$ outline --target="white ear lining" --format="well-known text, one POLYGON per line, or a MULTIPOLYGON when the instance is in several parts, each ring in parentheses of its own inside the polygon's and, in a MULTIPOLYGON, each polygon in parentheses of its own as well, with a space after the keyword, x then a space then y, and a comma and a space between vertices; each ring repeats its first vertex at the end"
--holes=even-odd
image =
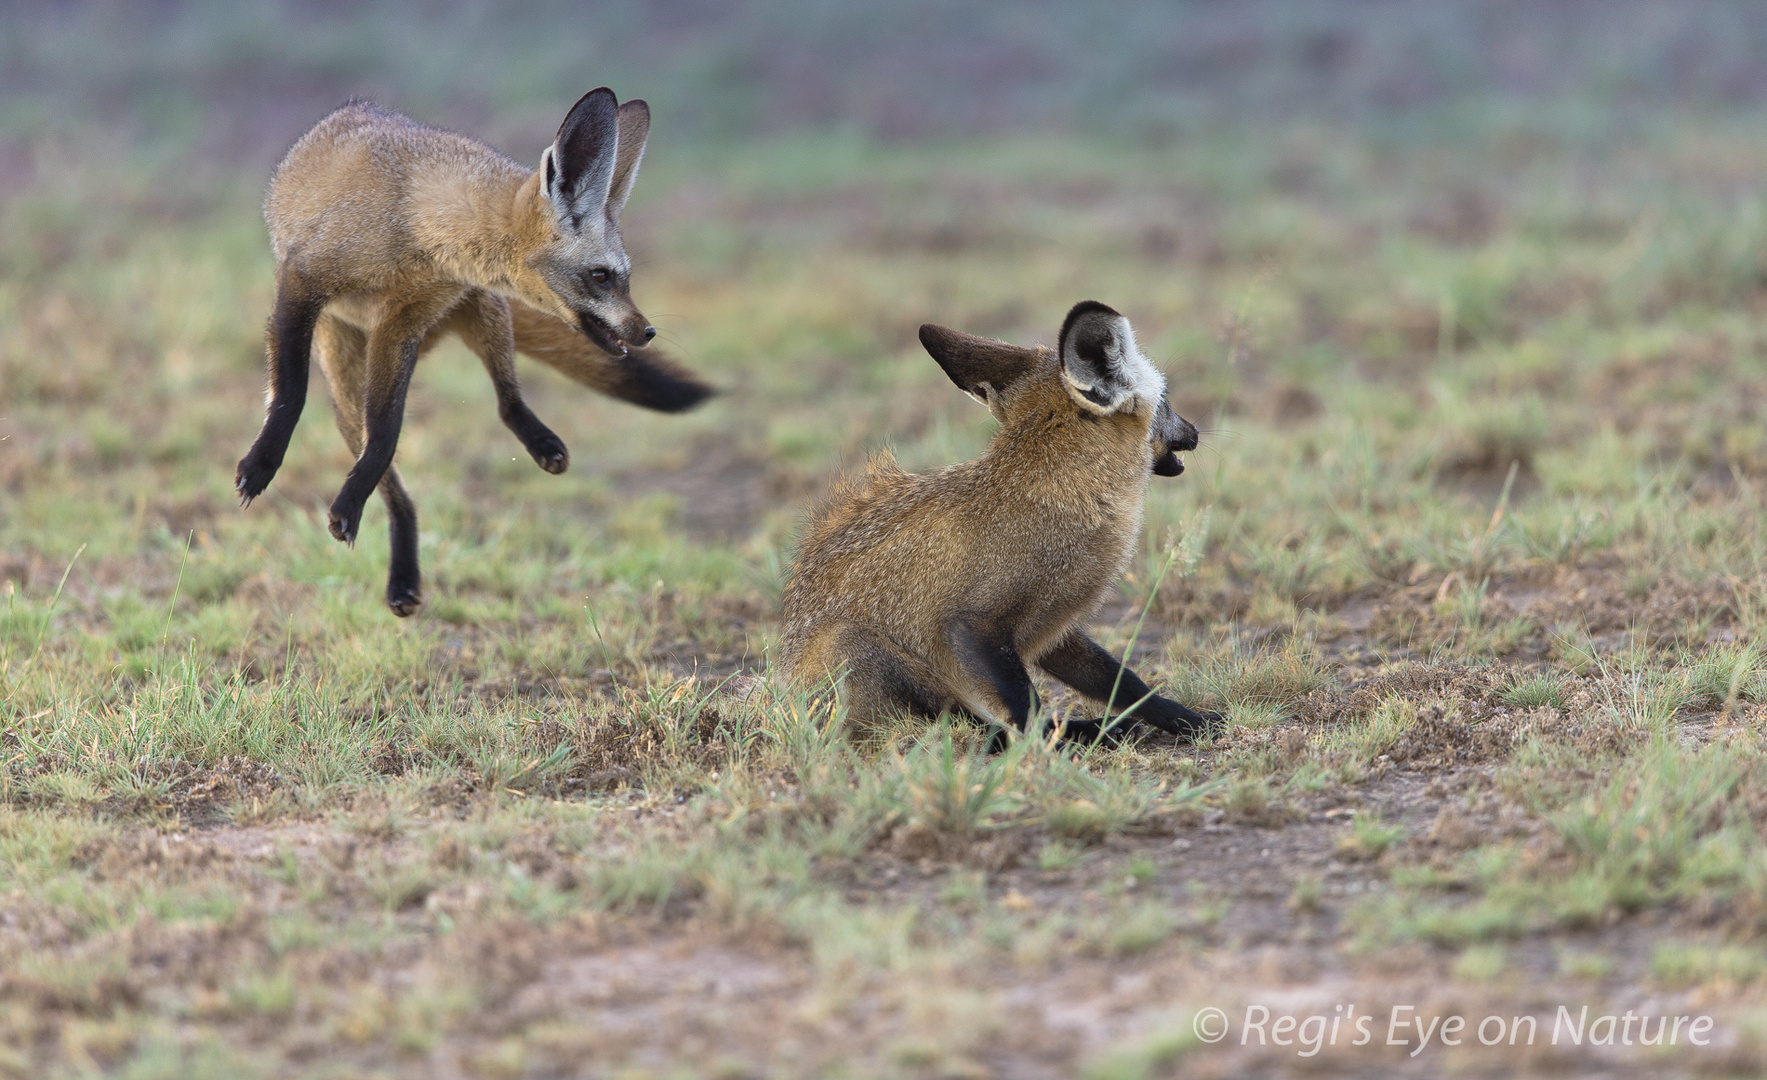
POLYGON ((1070 391, 1070 396, 1081 408, 1099 415, 1108 415, 1119 410, 1127 397, 1126 393, 1118 394, 1104 405, 1086 396, 1095 390, 1095 384, 1083 384, 1074 378, 1064 363, 1061 368, 1063 379, 1070 391))
POLYGON ((1119 322, 1120 340, 1122 344, 1122 354, 1118 361, 1118 370, 1124 376, 1133 395, 1151 402, 1157 402, 1164 396, 1167 386, 1165 377, 1139 349, 1132 327, 1126 318, 1121 318, 1119 322))
POLYGON ((1114 348, 1107 352, 1105 359, 1116 379, 1118 390, 1106 403, 1101 403, 1088 396, 1099 391, 1096 383, 1083 383, 1075 378, 1066 362, 1061 362, 1062 375, 1070 389, 1070 395, 1082 408, 1100 415, 1107 415, 1118 411, 1136 398, 1155 404, 1165 395, 1166 379, 1139 350, 1132 328, 1126 318, 1119 316, 1115 321, 1114 348))
POLYGON ((617 221, 619 207, 610 206, 613 175, 618 152, 617 129, 614 144, 608 154, 608 162, 605 168, 605 183, 596 182, 574 202, 565 192, 557 190, 558 169, 556 161, 556 142, 543 151, 540 167, 545 195, 557 213, 563 216, 577 216, 585 218, 596 216, 612 221, 617 221), (546 183, 549 170, 552 182, 546 183))

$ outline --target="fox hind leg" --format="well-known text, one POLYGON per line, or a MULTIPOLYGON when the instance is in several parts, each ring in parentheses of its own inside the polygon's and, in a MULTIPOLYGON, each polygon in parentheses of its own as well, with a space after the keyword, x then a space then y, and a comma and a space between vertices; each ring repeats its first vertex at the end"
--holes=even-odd
MULTIPOLYGON (((364 332, 330 315, 320 319, 315 334, 314 349, 332 391, 335 423, 351 453, 360 456, 365 446, 364 385, 367 342, 364 332)), ((422 604, 416 509, 401 480, 396 464, 388 467, 377 488, 388 510, 391 550, 390 567, 385 596, 389 608, 402 618, 413 614, 422 604)))
POLYGON ((385 597, 387 605, 399 618, 408 617, 422 606, 421 576, 418 552, 418 536, 416 508, 404 487, 396 466, 389 466, 378 485, 378 490, 388 510, 391 554, 385 597))
POLYGON ((408 389, 421 346, 429 330, 458 299, 461 292, 438 290, 413 300, 394 311, 385 314, 368 333, 362 398, 365 439, 362 451, 331 506, 328 523, 332 536, 353 546, 359 527, 362 510, 369 494, 378 487, 391 462, 399 440, 408 389))
POLYGON ((270 396, 264 424, 249 451, 237 464, 235 488, 246 506, 267 488, 279 469, 304 406, 308 383, 311 347, 315 324, 324 308, 325 298, 314 294, 299 274, 285 264, 279 276, 277 295, 269 327, 267 352, 270 377, 270 396))
POLYGON ((825 629, 806 649, 803 658, 793 666, 798 671, 820 677, 842 671, 841 687, 848 717, 862 724, 880 724, 895 712, 933 719, 953 704, 936 675, 927 666, 906 653, 884 635, 864 626, 845 624, 825 629))
POLYGON ((991 728, 988 752, 996 753, 1007 748, 1009 726, 1024 732, 1040 706, 1026 666, 1013 646, 960 621, 952 625, 948 638, 966 686, 951 686, 931 666, 906 652, 884 635, 865 627, 849 624, 822 633, 797 666, 801 671, 845 671, 843 689, 849 718, 876 724, 894 711, 931 719, 946 714, 991 728))
POLYGON ((496 395, 500 419, 518 438, 539 466, 548 473, 561 474, 567 470, 570 452, 560 438, 535 416, 522 396, 514 362, 515 345, 510 303, 502 297, 482 290, 472 290, 450 314, 449 322, 467 346, 479 357, 491 379, 496 395))
POLYGON ((353 546, 360 524, 361 514, 368 494, 378 487, 391 462, 402 424, 402 417, 411 374, 417 357, 417 340, 398 344, 392 371, 379 380, 370 379, 364 404, 365 434, 364 447, 329 510, 328 527, 334 538, 353 546))

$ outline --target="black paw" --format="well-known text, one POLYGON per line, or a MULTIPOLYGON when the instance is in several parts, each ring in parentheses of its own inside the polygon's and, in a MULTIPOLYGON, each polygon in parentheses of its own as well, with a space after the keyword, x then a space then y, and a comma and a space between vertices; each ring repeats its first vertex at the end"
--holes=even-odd
POLYGON ((1070 720, 1064 723, 1061 730, 1061 743, 1068 744, 1114 748, 1121 746, 1136 723, 1133 718, 1110 721, 1104 718, 1081 720, 1070 720))
POLYGON ((333 537, 349 546, 353 547, 359 528, 362 510, 359 505, 352 510, 342 505, 341 500, 331 507, 328 518, 328 528, 333 537))
POLYGON ((240 460, 237 467, 235 487, 241 498, 241 506, 247 506, 266 489, 278 470, 279 464, 267 462, 254 450, 240 460))
POLYGON ((1228 728, 1224 714, 1208 710, 1192 710, 1187 708, 1172 729, 1169 729, 1179 743, 1190 743, 1224 734, 1228 728))
POLYGON ((544 435, 535 439, 527 445, 529 452, 539 466, 548 473, 556 475, 564 473, 568 467, 570 454, 567 448, 559 437, 547 431, 544 435))
POLYGON ((1223 733, 1227 726, 1221 713, 1205 710, 1195 710, 1165 698, 1156 697, 1133 711, 1133 718, 1173 736, 1180 743, 1193 742, 1223 733))
POLYGON ((416 584, 389 583, 386 594, 386 603, 395 615, 401 618, 409 617, 421 607, 423 602, 420 588, 416 584))

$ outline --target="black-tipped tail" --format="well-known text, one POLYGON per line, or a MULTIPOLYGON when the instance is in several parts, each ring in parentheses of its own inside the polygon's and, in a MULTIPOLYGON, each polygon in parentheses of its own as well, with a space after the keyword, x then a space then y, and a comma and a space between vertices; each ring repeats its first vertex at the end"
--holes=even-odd
POLYGON ((665 358, 647 356, 635 352, 609 362, 610 376, 603 389, 609 396, 645 408, 666 413, 678 413, 690 410, 716 394, 716 390, 685 369, 665 358))

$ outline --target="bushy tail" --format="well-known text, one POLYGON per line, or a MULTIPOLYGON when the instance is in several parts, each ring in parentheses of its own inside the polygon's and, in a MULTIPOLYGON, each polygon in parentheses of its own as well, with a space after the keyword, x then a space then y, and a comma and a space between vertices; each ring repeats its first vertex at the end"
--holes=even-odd
POLYGON ((557 318, 512 298, 510 304, 516 351, 549 366, 568 377, 613 398, 656 411, 676 413, 692 409, 716 392, 680 363, 652 348, 619 357, 608 355, 591 343, 579 330, 557 318))

